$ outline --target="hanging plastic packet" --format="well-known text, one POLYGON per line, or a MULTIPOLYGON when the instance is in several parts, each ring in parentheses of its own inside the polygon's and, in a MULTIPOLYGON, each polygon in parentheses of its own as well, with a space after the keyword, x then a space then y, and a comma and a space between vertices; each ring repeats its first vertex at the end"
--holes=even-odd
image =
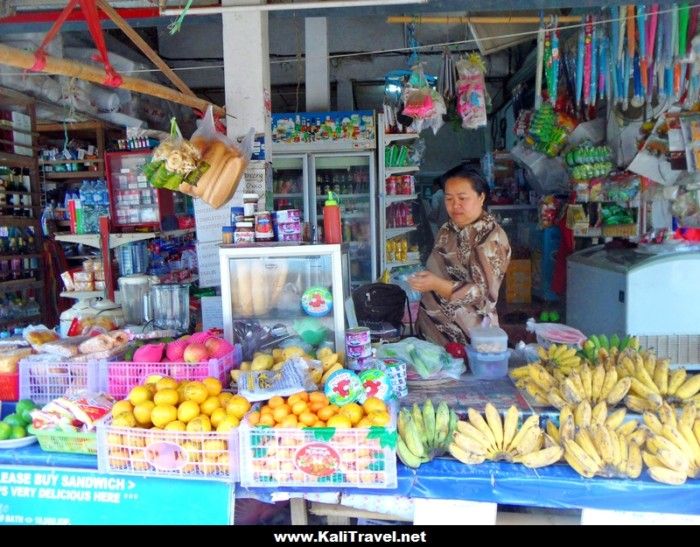
POLYGON ((194 183, 211 167, 202 160, 199 150, 189 141, 183 138, 175 119, 172 117, 170 136, 155 149, 151 161, 143 167, 143 173, 154 188, 164 188, 175 191, 183 181, 190 180, 194 183))
POLYGON ((472 53, 456 62, 456 66, 459 78, 457 84, 457 111, 462 119, 462 127, 466 129, 474 129, 487 126, 486 94, 485 80, 484 75, 486 70, 483 58, 478 53, 472 53))
POLYGON ((444 123, 442 117, 447 112, 444 100, 437 91, 430 87, 424 73, 422 63, 413 67, 413 73, 404 91, 404 105, 403 115, 414 118, 411 127, 412 131, 418 133, 426 128, 431 128, 435 135, 444 123))

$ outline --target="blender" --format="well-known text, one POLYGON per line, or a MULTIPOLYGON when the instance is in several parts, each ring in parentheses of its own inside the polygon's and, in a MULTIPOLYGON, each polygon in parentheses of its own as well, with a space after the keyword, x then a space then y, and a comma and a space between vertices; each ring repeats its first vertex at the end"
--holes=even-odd
POLYGON ((150 298, 145 299, 147 310, 147 320, 153 321, 155 327, 161 329, 170 329, 182 332, 189 331, 189 284, 177 284, 165 283, 165 284, 153 284, 150 289, 150 298))
POLYGON ((148 294, 150 287, 149 277, 142 274, 136 274, 118 278, 118 283, 120 291, 120 298, 125 320, 128 325, 143 325, 146 321, 144 306, 144 298, 148 294))

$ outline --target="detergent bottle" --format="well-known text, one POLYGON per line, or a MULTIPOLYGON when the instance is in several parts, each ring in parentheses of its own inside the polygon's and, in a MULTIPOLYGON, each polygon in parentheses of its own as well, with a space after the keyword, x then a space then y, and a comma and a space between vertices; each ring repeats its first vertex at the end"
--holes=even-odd
POLYGON ((342 229, 340 215, 340 209, 337 201, 333 193, 329 191, 328 196, 323 209, 323 228, 324 242, 328 244, 338 244, 342 243, 342 229))

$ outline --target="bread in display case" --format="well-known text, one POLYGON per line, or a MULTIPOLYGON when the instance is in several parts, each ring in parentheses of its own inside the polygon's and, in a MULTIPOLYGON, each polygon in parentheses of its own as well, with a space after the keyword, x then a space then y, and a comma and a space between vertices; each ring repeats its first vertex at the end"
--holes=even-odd
POLYGON ((235 339, 244 345, 244 353, 281 346, 301 343, 308 350, 315 350, 323 346, 330 346, 338 352, 344 349, 344 297, 340 245, 301 245, 257 244, 244 246, 222 245, 219 252, 220 259, 223 315, 225 337, 229 340, 235 339))

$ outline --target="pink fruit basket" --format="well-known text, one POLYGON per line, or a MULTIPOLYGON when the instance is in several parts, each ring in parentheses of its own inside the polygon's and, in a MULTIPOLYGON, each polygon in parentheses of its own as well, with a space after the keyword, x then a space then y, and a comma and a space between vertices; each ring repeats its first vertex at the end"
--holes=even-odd
POLYGON ((229 374, 231 370, 239 367, 242 360, 242 350, 240 344, 235 344, 233 351, 219 358, 214 358, 198 363, 174 362, 167 362, 149 363, 116 361, 101 364, 101 374, 106 377, 106 384, 111 395, 118 398, 125 398, 132 388, 145 382, 148 377, 152 375, 168 376, 181 381, 201 380, 207 377, 213 377, 219 379, 225 387, 229 381, 229 374))

